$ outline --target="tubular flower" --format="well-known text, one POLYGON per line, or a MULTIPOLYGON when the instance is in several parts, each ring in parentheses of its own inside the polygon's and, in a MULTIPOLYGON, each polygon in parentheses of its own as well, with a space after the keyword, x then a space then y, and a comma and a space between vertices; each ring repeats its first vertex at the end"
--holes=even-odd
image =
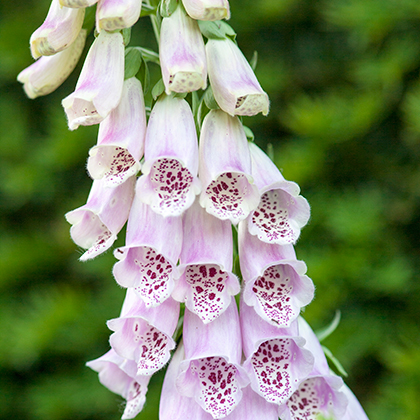
POLYGON ((201 88, 205 89, 207 85, 207 73, 206 56, 204 42, 199 28, 197 22, 189 17, 185 12, 182 7, 178 7, 170 17, 164 18, 162 22, 159 46, 159 53, 162 72, 162 76, 166 91, 168 95, 172 92, 190 92, 195 91, 201 88))
POLYGON ((230 18, 230 9, 228 0, 181 0, 189 16, 194 19, 199 20, 212 21, 230 18))
POLYGON ((241 222, 239 226, 238 239, 240 264, 244 282, 243 298, 247 305, 253 306, 258 315, 270 324, 284 328, 289 326, 298 316, 302 307, 310 303, 314 295, 314 285, 310 278, 306 276, 306 263, 297 260, 292 244, 283 246, 267 244, 259 241, 256 237, 249 234, 246 227, 246 222, 241 222))
POLYGON ((142 0, 99 0, 96 12, 96 28, 99 33, 102 30, 113 31, 131 27, 136 23, 140 16, 142 0))
POLYGON ((307 377, 301 383, 290 399, 279 407, 279 416, 285 420, 298 420, 302 418, 310 420, 316 420, 319 415, 329 416, 333 416, 333 418, 342 419, 347 409, 348 401, 343 390, 343 382, 341 378, 335 375, 330 373, 329 367, 321 346, 317 338, 309 326, 303 318, 299 317, 298 321, 299 325, 299 333, 306 341, 304 348, 308 349, 314 355, 314 367, 307 377))
POLYGON ((119 356, 112 349, 104 355, 97 359, 87 362, 86 365, 95 371, 99 373, 99 379, 102 384, 113 392, 122 396, 127 402, 121 419, 133 419, 138 413, 142 411, 146 398, 146 394, 148 389, 148 385, 151 376, 137 375, 137 370, 135 362, 130 360, 125 359, 119 356))
POLYGON ((243 365, 250 377, 252 389, 271 403, 280 404, 285 403, 297 389, 300 382, 311 372, 314 362, 311 352, 303 348, 304 340, 298 334, 297 320, 290 328, 285 329, 274 327, 261 319, 252 308, 241 301, 241 323, 243 346, 246 359, 243 365))
POLYGON ((232 272, 232 255, 233 251, 231 226, 229 222, 220 220, 208 214, 199 204, 197 200, 184 214, 183 224, 184 228, 182 250, 180 256, 180 263, 177 276, 179 280, 172 296, 177 300, 185 303, 189 310, 199 316, 204 323, 209 323, 218 317, 231 304, 231 296, 239 293, 240 287, 238 279, 232 272))
POLYGON ((74 130, 81 125, 91 125, 100 123, 118 104, 121 98, 124 78, 124 47, 122 33, 109 33, 103 30, 98 36, 92 45, 87 56, 80 75, 74 92, 64 99, 62 103, 66 113, 70 130, 74 130))
POLYGON ((219 317, 209 324, 203 324, 200 318, 186 309, 184 317, 184 328, 183 337, 185 349, 185 359, 180 363, 178 377, 176 382, 179 393, 185 396, 192 398, 208 413, 215 419, 224 418, 233 411, 242 398, 242 388, 249 384, 249 379, 240 365, 242 352, 238 314, 235 300, 232 298, 230 306, 219 317))
POLYGON ((79 208, 69 212, 65 215, 66 219, 72 226, 70 230, 71 237, 75 243, 83 248, 88 249, 80 258, 81 261, 91 259, 104 252, 111 247, 117 237, 117 235, 127 220, 134 194, 134 189, 135 177, 132 177, 125 183, 114 189, 106 188, 103 181, 94 181, 86 204, 79 208))
POLYGON ((261 193, 261 200, 256 210, 253 211, 248 220, 248 228, 250 233, 257 236, 262 241, 269 243, 275 243, 281 245, 295 243, 299 237, 301 228, 308 222, 310 215, 310 208, 306 199, 299 194, 300 192, 299 186, 294 182, 286 181, 278 169, 268 156, 257 146, 253 143, 249 143, 250 150, 252 161, 252 175, 261 193))
POLYGON ((74 69, 78 62, 84 47, 86 38, 86 31, 82 29, 74 42, 64 50, 52 56, 42 57, 34 63, 19 73, 17 78, 19 82, 23 83, 25 92, 29 98, 33 99, 39 96, 43 96, 52 92, 56 89, 64 82, 74 69))
POLYGON ((97 0, 59 0, 60 4, 65 7, 72 8, 84 8, 89 7, 97 3, 99 1, 97 0))
POLYGON ((223 40, 217 39, 209 39, 206 45, 206 49, 208 73, 214 96, 221 109, 231 115, 243 115, 250 116, 255 115, 261 112, 267 116, 269 109, 269 101, 268 96, 262 89, 251 67, 236 44, 231 40, 227 38, 223 40))
POLYGON ((161 369, 170 360, 170 351, 175 348, 175 343, 172 337, 176 327, 179 315, 179 304, 172 299, 168 299, 157 308, 147 308, 142 301, 137 295, 133 289, 128 289, 121 313, 120 317, 107 322, 108 327, 114 332, 110 338, 110 343, 112 347, 118 355, 129 360, 135 360, 137 368, 137 375, 150 375, 161 369))
POLYGON ((137 182, 135 198, 130 212, 127 229, 126 246, 116 249, 114 254, 119 261, 114 265, 113 272, 116 280, 121 286, 134 288, 136 292, 145 303, 147 307, 159 305, 169 297, 174 287, 173 277, 173 271, 180 255, 182 243, 182 219, 175 217, 166 218, 156 213, 140 200, 139 182, 137 182))
POLYGON ((144 148, 144 141, 146 129, 146 118, 143 94, 141 84, 139 80, 134 77, 129 79, 125 80, 121 100, 119 104, 99 125, 98 139, 98 144, 89 151, 89 157, 87 166, 89 173, 93 179, 104 179, 105 184, 110 187, 118 185, 124 182, 130 177, 136 174, 140 168, 139 159, 143 156, 144 148))
POLYGON ((142 175, 139 179, 140 199, 151 206, 154 211, 164 216, 180 216, 194 201, 195 197, 200 191, 200 182, 197 177, 198 165, 198 148, 196 131, 192 112, 187 102, 182 99, 164 95, 156 103, 151 113, 148 124, 145 143, 145 161, 142 167, 142 175))
POLYGON ((257 187, 253 183, 251 175, 251 161, 245 133, 238 117, 232 117, 220 110, 211 110, 204 119, 200 138, 199 160, 199 172, 203 187, 199 203, 211 214, 223 220, 229 219, 232 223, 236 224, 247 217, 250 212, 257 207, 260 198, 257 187))
POLYGON ((76 10, 61 6, 58 0, 52 0, 50 8, 44 23, 31 35, 30 42, 31 52, 34 59, 44 56, 48 56, 53 55, 65 49, 76 40, 82 28, 85 13, 84 9, 76 10))

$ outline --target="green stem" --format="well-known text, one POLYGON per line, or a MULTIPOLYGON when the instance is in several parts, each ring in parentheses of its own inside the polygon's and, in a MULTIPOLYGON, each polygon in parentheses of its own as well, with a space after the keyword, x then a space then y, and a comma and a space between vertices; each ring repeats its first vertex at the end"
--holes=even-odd
MULTIPOLYGON (((150 17, 153 29, 158 45, 159 45, 160 35, 160 23, 157 14, 157 7, 155 13, 150 14, 150 17)), ((145 0, 145 3, 150 6, 153 7, 150 0, 145 0)))

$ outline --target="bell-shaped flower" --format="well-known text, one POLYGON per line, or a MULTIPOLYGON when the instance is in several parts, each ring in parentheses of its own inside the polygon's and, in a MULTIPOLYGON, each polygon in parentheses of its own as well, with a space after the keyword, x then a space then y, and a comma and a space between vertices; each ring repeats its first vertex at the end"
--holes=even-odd
POLYGON ((246 221, 239 224, 238 239, 240 266, 244 282, 243 297, 246 304, 253 307, 259 316, 272 325, 285 328, 289 326, 298 316, 302 307, 310 303, 314 295, 314 286, 312 280, 306 276, 306 263, 297 260, 292 244, 283 246, 267 244, 259 241, 257 237, 250 234, 247 230, 246 221))
POLYGON ((266 154, 257 146, 253 143, 249 144, 252 161, 252 174, 255 183, 258 187, 261 195, 261 199, 257 209, 252 212, 248 220, 248 228, 251 234, 257 235, 260 240, 269 243, 274 243, 282 245, 295 243, 299 237, 301 228, 308 222, 310 215, 310 208, 306 199, 299 194, 300 192, 299 186, 295 183, 290 181, 286 181, 276 166, 266 154))
POLYGON ((204 324, 199 317, 185 309, 183 336, 185 351, 185 359, 180 363, 178 376, 176 383, 179 393, 187 397, 193 398, 201 407, 215 419, 220 419, 225 417, 233 411, 242 398, 242 390, 250 381, 240 364, 242 352, 239 319, 235 299, 233 297, 230 306, 216 319, 212 323, 204 324))
POLYGON ((86 37, 86 30, 81 30, 75 41, 64 50, 54 55, 42 57, 34 63, 19 73, 17 78, 19 82, 23 83, 25 92, 29 98, 33 99, 39 96, 43 96, 52 92, 56 89, 64 82, 74 69, 78 62, 84 48, 86 37))
POLYGON ((169 17, 165 17, 162 22, 159 45, 159 54, 163 80, 166 92, 168 95, 172 92, 188 92, 195 91, 201 88, 205 90, 207 83, 207 73, 206 56, 204 42, 199 28, 197 22, 188 16, 182 7, 178 7, 169 17))
POLYGON ((179 311, 179 303, 170 298, 165 301, 158 308, 147 308, 143 302, 131 287, 127 292, 120 317, 107 322, 108 327, 114 332, 110 338, 110 343, 112 347, 118 355, 129 360, 135 360, 138 375, 150 375, 161 369, 169 360, 170 356, 170 351, 174 349, 176 345, 172 337, 178 323, 179 311))
POLYGON ((85 61, 74 92, 62 100, 62 104, 66 113, 70 130, 74 130, 81 125, 91 125, 100 123, 118 104, 121 98, 124 79, 124 49, 123 38, 120 32, 110 33, 106 31, 102 31, 94 41, 89 51, 85 61))
POLYGON ((300 316, 298 320, 299 328, 299 335, 306 340, 304 348, 310 351, 314 357, 314 365, 312 370, 300 384, 288 401, 279 406, 279 416, 285 420, 295 420, 303 418, 311 420, 317 420, 319 415, 330 416, 335 419, 342 419, 347 409, 348 400, 343 390, 343 382, 341 378, 331 373, 326 359, 321 346, 316 336, 304 319, 300 316))
POLYGON ((237 117, 232 117, 220 110, 211 110, 204 119, 201 132, 199 148, 199 173, 203 188, 200 197, 200 204, 211 214, 223 220, 229 220, 235 224, 246 218, 251 211, 257 207, 260 198, 257 187, 253 183, 251 175, 251 160, 246 136, 241 123, 237 117))
POLYGON ((215 99, 222 110, 231 115, 243 115, 250 116, 255 115, 261 112, 267 116, 269 109, 269 101, 268 96, 262 89, 251 67, 239 48, 231 39, 227 38, 222 40, 218 39, 209 39, 206 45, 207 65, 209 78, 215 99))
POLYGON ((200 182, 197 177, 198 165, 198 148, 196 130, 191 109, 186 101, 182 99, 163 95, 156 103, 151 113, 148 124, 145 143, 145 161, 142 167, 142 175, 139 179, 141 193, 140 198, 156 212, 164 216, 179 216, 194 202, 195 196, 201 191, 200 182))
POLYGON ((243 365, 249 376, 253 390, 266 399, 269 403, 281 404, 285 403, 297 389, 301 381, 306 378, 313 368, 314 358, 309 350, 303 348, 305 341, 298 333, 297 321, 289 328, 277 328, 267 323, 258 316, 252 307, 245 304, 242 299, 240 309, 243 346, 246 359, 243 365))
POLYGON ((199 316, 204 323, 209 323, 218 317, 231 304, 231 296, 240 292, 240 286, 237 277, 231 272, 232 268, 233 249, 231 225, 229 221, 223 221, 212 216, 203 209, 197 201, 185 212, 183 220, 183 242, 177 277, 179 279, 172 295, 177 301, 184 302, 189 310, 199 316))
POLYGON ((52 0, 50 8, 44 23, 33 33, 30 39, 30 47, 33 58, 36 59, 42 56, 49 56, 57 53, 69 47, 76 39, 81 31, 85 13, 85 9, 73 9, 61 6, 58 0, 52 0))
POLYGON ((101 180, 93 182, 91 190, 89 194, 87 202, 84 206, 69 212, 65 215, 66 219, 72 226, 70 230, 71 237, 76 244, 83 248, 88 249, 80 258, 81 261, 91 259, 104 252, 111 247, 117 237, 117 235, 127 220, 134 194, 135 177, 132 177, 123 184, 113 189, 107 188, 101 180))
MULTIPOLYGON (((176 386, 176 381, 180 364, 185 357, 184 346, 182 341, 178 346, 166 372, 161 394, 159 416, 159 420, 183 420, 187 419, 200 420, 213 420, 212 416, 201 408, 194 398, 184 396, 179 393, 176 386)), ((250 386, 242 388, 243 397, 236 407, 230 414, 225 417, 226 420, 243 420, 248 418, 258 420, 278 420, 277 406, 269 403, 252 390, 250 386)))
POLYGON ((97 0, 59 0, 60 4, 65 7, 72 8, 86 8, 91 6, 97 3, 99 1, 97 0))
POLYGON ((142 0, 99 0, 96 12, 96 28, 99 33, 101 30, 114 31, 131 27, 136 23, 140 16, 142 0))
POLYGON ((116 280, 122 287, 134 288, 139 297, 143 300, 147 307, 159 305, 170 296, 174 287, 173 273, 181 251, 182 241, 182 218, 176 217, 165 218, 153 211, 150 207, 141 201, 139 184, 137 180, 136 193, 130 213, 127 228, 126 245, 115 250, 114 255, 119 261, 114 265, 113 273, 116 280))
POLYGON ((125 359, 119 356, 112 349, 99 358, 86 363, 87 366, 99 373, 99 379, 101 383, 111 391, 122 396, 127 401, 123 412, 122 419, 133 419, 138 413, 142 411, 145 401, 149 383, 151 376, 137 375, 137 368, 135 362, 130 360, 125 359))
POLYGON ((144 141, 146 129, 146 118, 144 101, 142 88, 140 81, 134 77, 129 79, 125 80, 121 100, 117 107, 100 123, 99 128, 97 145, 89 150, 89 157, 87 165, 88 172, 93 179, 104 179, 105 184, 110 187, 118 185, 124 182, 139 171, 140 167, 139 161, 143 155, 144 149, 144 141))
POLYGON ((197 20, 212 21, 230 18, 230 9, 228 0, 181 0, 187 12, 190 17, 197 20))

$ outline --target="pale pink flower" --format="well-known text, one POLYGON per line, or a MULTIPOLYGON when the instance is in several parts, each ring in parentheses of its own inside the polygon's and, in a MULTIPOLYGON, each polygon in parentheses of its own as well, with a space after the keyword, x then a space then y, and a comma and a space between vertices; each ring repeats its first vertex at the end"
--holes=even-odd
POLYGON ((172 92, 188 92, 195 91, 199 89, 205 89, 207 84, 207 75, 206 56, 204 42, 199 28, 197 22, 189 17, 185 12, 182 7, 178 7, 172 15, 163 19, 161 29, 159 45, 159 54, 163 80, 166 92, 168 95, 172 92))
POLYGON ((230 18, 230 9, 228 0, 181 0, 187 12, 190 17, 197 20, 212 21, 230 18))
POLYGON ((63 6, 70 8, 84 8, 89 7, 97 3, 99 1, 97 0, 59 0, 60 4, 63 6))
POLYGON ((200 197, 200 204, 211 214, 223 220, 229 220, 235 224, 246 218, 251 211, 257 207, 260 198, 257 187, 253 183, 251 172, 251 160, 246 136, 241 123, 237 117, 232 117, 220 110, 211 110, 204 119, 201 132, 199 148, 199 173, 203 188, 200 197))
POLYGON ((102 30, 113 31, 131 27, 136 23, 140 16, 142 0, 99 0, 98 3, 96 13, 96 28, 99 33, 102 30))
POLYGON ((106 188, 102 180, 94 181, 86 204, 79 208, 69 212, 65 215, 66 219, 72 226, 70 230, 71 237, 76 244, 83 248, 88 249, 79 259, 83 261, 93 258, 109 249, 117 238, 117 235, 127 220, 134 194, 135 177, 132 177, 123 184, 115 188, 106 188))
POLYGON ((253 143, 249 144, 252 161, 252 174, 255 183, 258 187, 261 195, 261 199, 259 205, 251 214, 248 219, 248 227, 250 234, 257 235, 260 240, 269 243, 275 243, 280 245, 291 244, 296 242, 300 234, 301 229, 308 222, 310 215, 310 208, 306 199, 299 194, 300 192, 299 186, 295 183, 290 181, 286 181, 276 166, 266 154, 257 146, 253 143))
POLYGON ((86 30, 81 30, 75 41, 64 50, 51 56, 42 57, 34 63, 19 73, 17 78, 19 82, 23 83, 25 92, 29 98, 33 99, 39 96, 43 96, 52 92, 56 89, 64 82, 74 69, 78 62, 84 48, 86 37, 86 30))
POLYGON ((221 109, 231 115, 244 115, 248 116, 255 115, 261 112, 267 116, 269 109, 269 100, 267 95, 262 89, 250 65, 236 44, 230 38, 224 39, 209 39, 206 45, 207 63, 209 79, 211 84, 214 96, 221 109))
POLYGON ((198 165, 198 148, 196 130, 192 113, 189 104, 183 99, 164 95, 155 103, 150 116, 146 133, 144 161, 142 168, 143 175, 139 178, 140 199, 152 207, 154 211, 164 216, 179 216, 194 202, 195 196, 201 191, 200 182, 197 177, 198 165))
POLYGON ((169 298, 157 308, 147 308, 143 302, 137 295, 134 290, 130 288, 127 292, 120 317, 107 322, 108 327, 114 332, 110 338, 110 343, 112 347, 118 355, 129 360, 135 360, 138 375, 150 375, 161 369, 169 360, 170 356, 170 351, 174 349, 176 345, 172 337, 178 322, 180 304, 169 298))
POLYGON ((91 125, 100 123, 118 104, 121 98, 124 79, 124 49, 123 38, 120 32, 110 33, 106 31, 102 31, 95 40, 90 49, 85 61, 74 92, 65 98, 62 103, 68 119, 69 128, 73 130, 79 127, 79 125, 91 125))
POLYGON ((99 128, 97 145, 90 149, 87 166, 90 176, 94 179, 104 179, 106 185, 112 187, 120 184, 124 182, 139 171, 140 167, 139 161, 143 155, 144 149, 144 141, 146 129, 146 118, 143 93, 140 81, 134 77, 129 79, 125 80, 121 100, 117 107, 100 123, 99 128))
POLYGON ((231 225, 229 221, 223 221, 212 216, 203 209, 197 201, 185 212, 183 220, 183 242, 179 265, 176 276, 179 280, 172 295, 177 301, 184 302, 189 310, 199 316, 204 323, 212 322, 231 304, 231 296, 239 293, 240 287, 238 279, 232 272, 232 258, 233 250, 231 225))
POLYGON ((30 42, 31 52, 34 59, 44 56, 49 56, 57 53, 69 47, 76 39, 81 31, 85 13, 84 9, 71 9, 60 5, 59 0, 52 0, 47 16, 43 24, 31 35, 30 42))

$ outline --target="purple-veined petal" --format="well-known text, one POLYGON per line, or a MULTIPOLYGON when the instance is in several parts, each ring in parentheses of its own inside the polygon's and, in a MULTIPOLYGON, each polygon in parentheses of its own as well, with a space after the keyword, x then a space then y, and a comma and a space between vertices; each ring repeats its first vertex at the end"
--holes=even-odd
POLYGON ((72 8, 84 8, 89 7, 97 3, 99 1, 97 0, 59 0, 60 4, 65 7, 72 8))
POLYGON ((114 31, 131 27, 136 23, 140 16, 142 0, 99 0, 96 12, 96 28, 99 33, 101 30, 114 31))
POLYGON ((286 402, 296 390, 300 382, 311 372, 314 362, 311 352, 303 348, 304 341, 298 334, 297 321, 289 328, 277 328, 263 321, 256 313, 253 308, 245 304, 242 299, 241 304, 241 322, 243 346, 246 359, 243 365, 250 377, 252 389, 271 403, 282 404, 286 402))
POLYGON ((240 223, 238 233, 239 255, 241 270, 245 284, 243 294, 244 299, 247 304, 253 307, 260 317, 274 326, 287 327, 297 318, 302 307, 310 303, 314 295, 314 286, 312 281, 306 274, 306 263, 296 260, 296 256, 292 245, 283 245, 269 244, 259 241, 257 237, 250 234, 247 230, 246 221, 240 223))
POLYGON ((113 392, 122 396, 127 402, 121 419, 133 419, 138 413, 142 411, 146 398, 146 394, 148 389, 148 385, 151 376, 137 375, 135 362, 123 358, 119 356, 112 349, 99 358, 86 363, 87 366, 99 373, 99 379, 102 384, 113 392))
POLYGON ((282 245, 295 243, 299 237, 301 228, 308 222, 310 215, 310 208, 306 199, 299 194, 300 192, 299 186, 294 182, 286 181, 279 170, 267 155, 257 146, 253 143, 249 144, 252 161, 252 176, 261 193, 261 199, 259 205, 251 214, 248 219, 248 228, 251 234, 257 235, 260 240, 269 243, 274 243, 282 245))
POLYGON ((260 198, 257 187, 253 183, 251 175, 251 160, 246 136, 241 123, 237 117, 232 117, 220 110, 211 110, 204 119, 201 132, 199 150, 199 173, 203 188, 200 197, 200 204, 211 214, 223 220, 229 219, 232 223, 236 224, 247 217, 249 213, 257 207, 260 198))
POLYGON ((175 348, 175 343, 172 337, 178 322, 179 312, 179 304, 172 299, 168 299, 157 308, 147 308, 144 303, 137 295, 133 289, 128 289, 120 317, 107 322, 108 327, 114 332, 110 338, 110 343, 112 347, 118 355, 129 360, 135 360, 137 368, 137 374, 142 375, 150 375, 162 368, 168 361, 170 357, 170 351, 175 348))
POLYGON ((143 202, 150 205, 153 210, 163 216, 179 216, 192 204, 196 195, 201 191, 200 182, 197 177, 198 165, 198 148, 196 130, 191 109, 185 100, 164 95, 156 103, 151 113, 148 124, 145 143, 145 161, 142 167, 143 174, 139 179, 141 193, 140 197, 143 202))
POLYGON ((261 112, 267 116, 269 109, 269 100, 267 95, 262 89, 251 67, 237 45, 231 39, 227 38, 222 40, 218 39, 209 39, 206 45, 207 65, 209 78, 215 99, 222 110, 231 115, 243 115, 250 116, 255 115, 261 112))
POLYGON ((95 40, 90 49, 85 61, 74 92, 62 100, 62 104, 66 113, 70 130, 76 129, 81 125, 91 125, 100 123, 118 104, 121 98, 124 79, 124 49, 123 38, 120 32, 110 33, 102 31, 95 40))
POLYGON ((25 92, 29 98, 33 99, 39 96, 43 96, 52 92, 56 89, 64 82, 74 69, 78 62, 84 47, 86 38, 86 30, 81 30, 78 36, 74 42, 64 50, 54 55, 42 57, 34 63, 19 73, 17 78, 19 82, 23 83, 25 92))
POLYGON ((115 258, 121 260, 114 265, 113 272, 117 282, 124 287, 134 288, 136 292, 145 303, 147 307, 159 305, 171 295, 174 285, 172 275, 180 254, 182 245, 182 219, 178 217, 172 217, 166 218, 156 213, 147 205, 141 201, 139 186, 139 180, 136 187, 136 192, 128 220, 126 241, 126 245, 114 251, 115 258))
POLYGON ((49 56, 57 53, 69 47, 76 39, 81 31, 85 13, 84 9, 71 9, 60 5, 59 0, 52 0, 47 16, 43 24, 31 35, 30 42, 31 52, 34 59, 44 56, 49 56))
POLYGON ((184 229, 182 250, 180 256, 180 265, 176 276, 179 280, 172 295, 177 301, 184 302, 189 310, 199 316, 204 323, 210 322, 217 318, 231 303, 231 296, 239 293, 240 287, 238 279, 232 272, 232 255, 233 251, 231 226, 229 221, 222 221, 208 214, 199 204, 197 199, 184 215, 183 224, 184 229))
POLYGON ((107 188, 102 181, 94 181, 86 204, 79 208, 69 212, 65 215, 66 219, 72 226, 70 230, 71 237, 76 244, 88 250, 81 256, 80 260, 84 261, 95 257, 110 248, 114 242, 119 232, 127 220, 134 194, 134 189, 135 177, 132 177, 125 183, 113 189, 107 188))
POLYGON ((165 17, 162 22, 159 45, 159 54, 163 80, 166 92, 168 95, 172 92, 191 92, 200 89, 205 89, 207 85, 207 73, 206 56, 204 42, 199 28, 197 22, 189 17, 185 12, 182 7, 178 7, 169 17, 165 17))
POLYGON ((220 316, 211 323, 203 324, 200 318, 186 309, 184 317, 184 330, 183 335, 185 350, 185 359, 181 362, 177 382, 178 391, 183 395, 193 398, 199 405, 215 419, 224 418, 233 411, 243 397, 241 389, 249 383, 249 379, 240 365, 241 357, 241 341, 238 314, 235 300, 232 297, 232 303, 220 316))
POLYGON ((87 167, 89 173, 93 179, 104 179, 106 185, 112 187, 120 184, 127 180, 131 176, 136 174, 140 168, 139 161, 143 155, 144 149, 144 141, 146 129, 146 118, 143 93, 140 81, 134 77, 129 79, 125 80, 121 100, 117 107, 100 123, 99 128, 97 145, 90 149, 87 167))
POLYGON ((188 14, 191 18, 199 20, 212 21, 230 18, 230 9, 228 0, 181 0, 188 14))

